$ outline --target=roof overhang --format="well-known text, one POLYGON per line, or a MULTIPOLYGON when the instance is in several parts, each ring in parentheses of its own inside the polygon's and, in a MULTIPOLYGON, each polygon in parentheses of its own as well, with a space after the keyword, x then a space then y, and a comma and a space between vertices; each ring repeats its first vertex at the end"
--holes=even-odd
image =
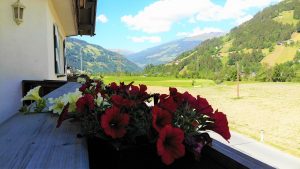
POLYGON ((63 28, 66 35, 67 36, 85 35, 89 35, 91 36, 95 35, 96 12, 97 6, 97 0, 52 0, 56 13, 61 22, 63 28))
POLYGON ((75 0, 76 2, 77 21, 78 31, 78 35, 88 35, 92 36, 95 35, 95 31, 96 15, 97 4, 97 0, 75 0))

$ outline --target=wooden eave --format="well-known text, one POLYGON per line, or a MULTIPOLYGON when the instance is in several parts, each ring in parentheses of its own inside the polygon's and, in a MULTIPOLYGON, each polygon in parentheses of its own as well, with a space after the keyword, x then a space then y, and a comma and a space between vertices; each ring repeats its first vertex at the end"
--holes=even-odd
POLYGON ((76 15, 78 31, 78 35, 87 35, 94 36, 95 34, 96 15, 97 5, 97 0, 75 0, 76 2, 76 15))

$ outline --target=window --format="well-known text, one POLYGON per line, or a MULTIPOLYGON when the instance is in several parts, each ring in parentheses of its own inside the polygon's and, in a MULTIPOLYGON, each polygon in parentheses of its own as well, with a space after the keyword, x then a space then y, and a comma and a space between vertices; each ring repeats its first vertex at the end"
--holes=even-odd
POLYGON ((66 64, 65 63, 65 41, 63 37, 60 33, 57 25, 55 25, 53 26, 54 42, 54 56, 55 68, 55 72, 58 76, 61 75, 65 75, 65 68, 66 64))

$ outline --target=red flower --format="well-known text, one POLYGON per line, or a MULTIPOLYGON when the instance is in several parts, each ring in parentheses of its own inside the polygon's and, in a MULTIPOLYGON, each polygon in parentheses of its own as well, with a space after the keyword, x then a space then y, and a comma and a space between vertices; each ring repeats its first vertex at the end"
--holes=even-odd
POLYGON ((191 106, 195 104, 196 100, 197 99, 190 94, 191 93, 186 92, 184 94, 183 92, 182 98, 183 96, 183 100, 189 103, 190 106, 191 104, 191 106))
POLYGON ((85 92, 88 87, 86 84, 83 84, 79 89, 79 91, 84 92, 85 92))
POLYGON ((206 99, 199 96, 197 96, 197 100, 195 100, 192 104, 191 102, 191 106, 197 110, 197 112, 201 113, 202 114, 206 115, 210 117, 213 115, 213 109, 206 99))
POLYGON ((118 108, 114 106, 105 111, 105 112, 101 117, 101 126, 106 134, 114 139, 118 138, 122 138, 126 133, 126 127, 129 123, 129 115, 125 113, 121 113, 119 108, 118 108))
POLYGON ((68 119, 68 115, 69 103, 67 103, 63 109, 62 112, 59 117, 57 123, 56 128, 59 128, 64 120, 68 119))
POLYGON ((114 91, 116 92, 119 88, 117 84, 114 82, 110 84, 110 88, 114 91))
POLYGON ((86 107, 88 107, 90 111, 95 109, 94 98, 91 94, 85 94, 83 97, 79 98, 77 102, 76 101, 76 105, 77 111, 83 113, 85 111, 86 107))
POLYGON ((172 97, 168 96, 170 97, 165 97, 163 94, 160 98, 160 101, 159 106, 171 112, 172 113, 174 113, 177 109, 178 106, 175 102, 172 97))
POLYGON ((121 106, 130 107, 134 105, 134 102, 130 100, 126 99, 125 99, 121 96, 117 95, 113 95, 111 98, 112 103, 118 107, 123 107, 121 106))
POLYGON ((146 89, 147 91, 147 86, 142 84, 138 85, 140 86, 140 94, 144 95, 147 94, 146 89))
POLYGON ((170 96, 172 96, 175 102, 179 105, 181 105, 183 101, 183 97, 181 96, 184 96, 180 93, 176 91, 178 90, 175 88, 171 88, 170 86, 169 90, 170 92, 170 96))
POLYGON ((168 124, 171 124, 172 120, 172 115, 167 111, 160 108, 156 106, 154 106, 152 112, 152 123, 154 130, 155 128, 157 132, 160 132, 162 128, 168 124))
POLYGON ((184 133, 181 129, 172 127, 173 126, 168 125, 164 127, 159 134, 159 137, 157 143, 157 149, 158 155, 160 155, 162 159, 163 163, 164 163, 167 165, 169 165, 174 162, 174 160, 184 156, 185 154, 185 147, 183 144, 184 137, 184 133))
POLYGON ((216 111, 212 116, 213 121, 214 119, 214 126, 212 130, 221 135, 224 139, 229 140, 231 136, 228 125, 228 121, 227 120, 226 115, 221 112, 217 112, 219 111, 217 109, 216 111))
POLYGON ((129 89, 129 94, 133 96, 137 96, 138 95, 140 90, 139 87, 132 85, 131 86, 129 89))

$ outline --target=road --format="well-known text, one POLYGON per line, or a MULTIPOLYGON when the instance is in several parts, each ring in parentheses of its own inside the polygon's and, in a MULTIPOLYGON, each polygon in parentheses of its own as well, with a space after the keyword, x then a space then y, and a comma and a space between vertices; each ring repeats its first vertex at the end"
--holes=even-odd
POLYGON ((276 149, 270 146, 257 141, 253 139, 232 131, 231 132, 232 136, 230 140, 229 139, 230 143, 226 142, 222 137, 212 132, 209 133, 211 137, 237 150, 269 165, 276 168, 283 169, 300 169, 300 158, 295 157, 286 153, 276 149))

